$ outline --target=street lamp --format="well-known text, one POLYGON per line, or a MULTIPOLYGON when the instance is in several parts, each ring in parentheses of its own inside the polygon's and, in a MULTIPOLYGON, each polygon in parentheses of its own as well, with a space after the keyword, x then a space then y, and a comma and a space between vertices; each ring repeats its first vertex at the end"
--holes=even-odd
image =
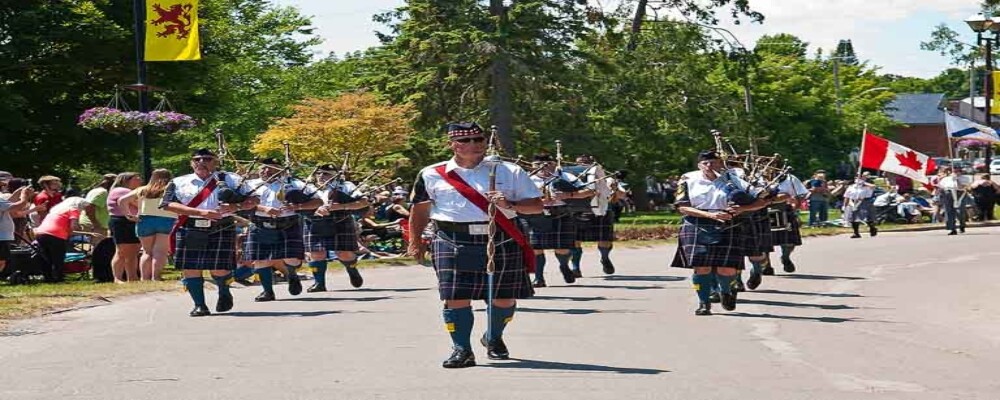
MULTIPOLYGON (((1000 18, 988 18, 984 15, 980 13, 967 18, 965 21, 970 28, 977 34, 977 45, 984 46, 985 52, 985 66, 986 72, 984 123, 988 127, 992 129, 992 115, 993 85, 992 73, 993 69, 992 50, 994 45, 1000 38, 1000 18), (987 30, 994 35, 983 35, 987 30)), ((985 163, 988 167, 992 160, 992 145, 986 147, 985 158, 985 163)))

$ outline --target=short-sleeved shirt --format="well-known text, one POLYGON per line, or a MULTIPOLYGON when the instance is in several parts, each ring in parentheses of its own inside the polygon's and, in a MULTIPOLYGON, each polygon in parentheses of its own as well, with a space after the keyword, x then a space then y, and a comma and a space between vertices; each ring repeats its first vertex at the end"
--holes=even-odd
POLYGON ((873 197, 874 193, 874 187, 862 184, 855 183, 849 186, 845 192, 844 197, 848 199, 861 200, 867 199, 873 197))
POLYGON ((794 197, 800 197, 810 195, 805 185, 795 176, 789 174, 786 179, 779 184, 778 189, 780 193, 784 193, 794 197))
MULTIPOLYGON (((820 188, 826 185, 826 181, 819 179, 810 179, 806 184, 806 188, 820 188)), ((827 200, 828 193, 818 192, 810 193, 809 197, 811 201, 823 201, 827 200)))
MULTIPOLYGON (((539 189, 541 191, 546 182, 549 181, 549 186, 552 187, 554 175, 545 177, 540 176, 541 174, 531 175, 530 178, 539 189)), ((559 177, 568 182, 573 182, 577 180, 576 176, 570 173, 561 170, 559 177)), ((561 206, 566 204, 563 200, 557 200, 553 197, 552 206, 561 206)), ((556 192, 553 188, 553 193, 557 193, 556 192)))
MULTIPOLYGON (((492 163, 485 161, 470 169, 459 167, 452 158, 451 160, 425 167, 418 175, 411 194, 411 203, 432 202, 430 218, 437 221, 460 222, 480 222, 489 220, 487 214, 461 194, 436 171, 437 166, 444 165, 446 173, 454 171, 470 186, 480 193, 489 191, 489 175, 492 163)), ((541 193, 525 171, 514 163, 502 162, 497 166, 496 187, 509 201, 520 201, 542 197, 541 193)), ((508 214, 507 210, 501 210, 508 214)))
POLYGON ((325 205, 329 205, 335 203, 330 198, 330 192, 336 190, 352 195, 357 195, 358 187, 354 183, 347 181, 343 181, 339 182, 328 184, 326 188, 318 191, 316 197, 323 199, 325 205))
MULTIPOLYGON (((246 183, 252 188, 256 188, 255 193, 260 199, 260 205, 275 208, 279 208, 286 204, 283 194, 290 190, 304 190, 306 185, 303 181, 296 179, 281 179, 271 182, 266 183, 261 179, 252 179, 246 183)), ((296 215, 295 211, 285 210, 278 217, 284 217, 296 215)), ((270 217, 270 215, 256 210, 255 215, 262 217, 270 217)), ((312 198, 316 198, 316 194, 313 194, 312 198)))
MULTIPOLYGON (((110 216, 107 203, 108 194, 108 190, 100 186, 89 190, 85 198, 90 204, 94 205, 95 209, 94 213, 99 224, 104 227, 108 227, 109 220, 110 216)), ((82 214, 80 220, 81 224, 90 225, 94 225, 94 221, 90 221, 89 217, 85 214, 82 214)))
POLYGON ((14 240, 14 236, 15 226, 9 210, 12 208, 13 202, 9 201, 8 198, 0 197, 0 241, 10 241, 14 240))
POLYGON ((38 228, 34 229, 36 234, 44 234, 56 237, 67 241, 72 231, 71 219, 79 219, 82 210, 75 208, 67 208, 65 209, 55 209, 47 214, 38 228))
POLYGON ((131 193, 132 189, 124 187, 117 187, 110 190, 107 199, 107 209, 110 216, 120 217, 124 217, 128 215, 137 215, 138 210, 133 207, 128 210, 121 209, 118 204, 119 199, 131 193))
POLYGON ((63 195, 58 192, 50 195, 47 191, 43 191, 37 194, 34 199, 34 203, 36 206, 40 206, 44 205, 47 210, 52 208, 63 200, 63 195))
MULTIPOLYGON (((251 189, 245 182, 240 183, 240 177, 236 174, 225 172, 218 172, 205 179, 201 179, 194 173, 173 178, 165 190, 163 199, 160 204, 161 209, 168 204, 175 202, 184 205, 188 205, 202 190, 208 183, 208 182, 221 176, 225 181, 227 186, 242 193, 250 193, 251 189)), ((218 193, 220 189, 217 184, 215 189, 200 203, 192 208, 203 210, 216 210, 222 204, 218 199, 218 193)))
MULTIPOLYGON (((701 170, 685 173, 679 184, 675 204, 679 206, 687 206, 702 210, 718 211, 727 209, 729 205, 727 186, 727 180, 721 176, 714 180, 707 179, 701 170)), ((731 174, 729 177, 734 189, 746 189, 748 185, 745 181, 731 174)))

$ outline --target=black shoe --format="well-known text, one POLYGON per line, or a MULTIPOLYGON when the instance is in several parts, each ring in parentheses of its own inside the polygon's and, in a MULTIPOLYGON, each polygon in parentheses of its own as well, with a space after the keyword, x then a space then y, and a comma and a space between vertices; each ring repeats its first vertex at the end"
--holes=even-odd
POLYGON ((737 277, 735 281, 734 282, 734 290, 735 290, 739 292, 745 292, 746 288, 743 282, 741 277, 737 277))
POLYGON ((965 233, 965 227, 963 226, 964 227, 960 227, 959 230, 960 233, 965 233))
POLYGON ((289 294, 294 295, 292 296, 299 295, 302 291, 302 285, 300 279, 297 275, 293 274, 288 278, 288 288, 289 294))
POLYGON ((346 267, 347 272, 349 276, 351 285, 355 288, 359 288, 363 286, 364 280, 360 273, 356 267, 346 267))
POLYGON ((501 337, 493 341, 488 343, 485 334, 481 339, 482 345, 486 347, 488 351, 487 354, 489 359, 494 360, 504 360, 509 359, 509 352, 501 337))
POLYGON ((957 234, 956 230, 952 230, 946 235, 957 235, 957 234))
POLYGON ((773 267, 769 266, 762 268, 762 275, 768 276, 772 276, 774 275, 774 271, 773 267))
POLYGON ((852 238, 859 238, 861 237, 860 234, 856 233, 849 237, 852 238))
POLYGON ((564 265, 559 265, 559 269, 564 279, 567 284, 571 284, 575 282, 576 276, 574 272, 568 266, 564 265))
POLYGON ((547 285, 545 281, 543 280, 535 280, 533 283, 533 287, 538 288, 542 288, 547 287, 547 285))
POLYGON ((327 290, 325 284, 317 283, 315 283, 307 289, 307 293, 326 292, 327 290))
POLYGON ((573 276, 576 278, 583 278, 582 273, 580 269, 574 269, 573 271, 572 269, 573 276))
POLYGON ((793 273, 797 270, 794 264, 790 258, 783 257, 782 260, 783 268, 786 273, 793 273))
POLYGON ((761 274, 756 272, 752 270, 748 279, 746 283, 747 288, 751 290, 755 290, 762 282, 762 278, 761 274))
POLYGON ((451 369, 454 368, 463 368, 472 367, 476 365, 474 353, 470 350, 459 347, 455 347, 451 356, 442 363, 442 367, 451 369))
POLYGON ((609 259, 602 259, 601 261, 603 272, 608 275, 611 275, 615 273, 615 268, 611 260, 609 259))
POLYGON ((719 292, 712 292, 709 297, 710 304, 711 303, 718 303, 721 301, 720 297, 719 292))
POLYGON ((211 314, 207 306, 203 305, 196 305, 193 310, 189 313, 189 316, 194 317, 196 317, 207 316, 211 314))
POLYGON ((724 309, 728 311, 732 311, 736 309, 737 292, 733 291, 729 293, 721 293, 721 304, 724 309))
POLYGON ((267 291, 263 292, 254 299, 255 302, 266 302, 273 301, 275 300, 275 296, 273 292, 270 292, 267 291))
POLYGON ((871 226, 870 229, 870 236, 873 237, 877 236, 878 231, 876 227, 875 226, 871 226))
POLYGON ((700 316, 705 316, 712 315, 711 308, 711 303, 700 303, 698 309, 696 309, 695 314, 695 315, 700 316))
POLYGON ((217 301, 216 310, 218 312, 225 312, 229 311, 233 308, 234 304, 233 298, 231 294, 225 293, 220 293, 219 297, 217 301))

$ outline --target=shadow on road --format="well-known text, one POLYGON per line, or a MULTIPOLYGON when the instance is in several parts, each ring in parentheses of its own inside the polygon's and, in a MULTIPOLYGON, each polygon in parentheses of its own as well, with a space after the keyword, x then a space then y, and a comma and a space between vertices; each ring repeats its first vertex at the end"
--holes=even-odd
POLYGON ((862 280, 869 279, 864 277, 842 276, 817 275, 803 274, 790 274, 788 275, 778 275, 778 277, 790 279, 815 280, 862 280))
POLYGON ((548 309, 542 308, 518 307, 516 312, 541 313, 555 313, 573 315, 585 315, 601 313, 611 314, 620 313, 640 313, 640 310, 608 310, 586 309, 577 309, 573 308, 567 309, 548 309))
POLYGON ((644 290, 649 290, 662 289, 665 287, 657 286, 639 286, 617 285, 571 285, 566 287, 585 288, 612 289, 644 290))
POLYGON ((322 311, 305 311, 301 312, 291 311, 258 311, 236 312, 232 312, 221 314, 217 314, 217 316, 227 317, 315 317, 342 313, 342 311, 334 310, 324 310, 322 311))
POLYGON ((530 297, 531 300, 557 300, 580 301, 584 302, 589 301, 597 301, 608 300, 607 298, 602 296, 588 297, 559 296, 537 295, 530 297))
POLYGON ((330 290, 333 292, 384 292, 405 293, 423 291, 431 290, 432 288, 368 288, 348 289, 344 289, 330 290))
POLYGON ((379 297, 370 297, 348 298, 350 297, 342 298, 320 297, 297 297, 278 300, 281 301, 304 302, 314 302, 337 301, 371 302, 392 299, 395 297, 391 296, 381 296, 379 297))
POLYGON ((830 323, 859 322, 886 322, 884 321, 867 321, 854 318, 819 317, 790 316, 769 314, 755 314, 736 312, 737 313, 719 314, 714 314, 717 315, 735 317, 760 318, 809 321, 817 322, 830 323))
POLYGON ((750 304, 772 306, 794 307, 799 308, 813 308, 827 310, 846 310, 857 309, 857 307, 839 304, 835 305, 819 304, 796 303, 780 301, 760 300, 740 299, 739 304, 750 304))
POLYGON ((650 282, 667 282, 682 281, 687 279, 686 277, 666 276, 640 276, 618 275, 610 275, 608 276, 604 276, 604 280, 609 281, 627 281, 650 282))
POLYGON ((861 297, 865 297, 859 294, 847 293, 820 293, 810 292, 788 291, 770 289, 766 289, 762 290, 748 291, 747 293, 781 294, 808 296, 835 297, 852 298, 861 297))
POLYGON ((613 373, 624 374, 652 375, 669 372, 669 370, 618 367, 590 364, 579 364, 537 360, 518 359, 510 358, 512 362, 494 363, 483 365, 487 367, 503 369, 527 369, 550 370, 575 371, 609 372, 613 373))

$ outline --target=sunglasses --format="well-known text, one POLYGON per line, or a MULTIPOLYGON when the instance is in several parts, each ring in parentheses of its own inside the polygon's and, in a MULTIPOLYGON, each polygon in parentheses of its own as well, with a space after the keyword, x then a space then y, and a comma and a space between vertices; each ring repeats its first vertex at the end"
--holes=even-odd
POLYGON ((194 162, 206 162, 204 163, 210 162, 215 159, 212 157, 193 157, 191 160, 194 162))
POLYGON ((467 136, 466 138, 462 138, 454 139, 454 141, 460 143, 464 144, 473 143, 484 143, 486 140, 486 138, 482 137, 468 138, 467 136))

